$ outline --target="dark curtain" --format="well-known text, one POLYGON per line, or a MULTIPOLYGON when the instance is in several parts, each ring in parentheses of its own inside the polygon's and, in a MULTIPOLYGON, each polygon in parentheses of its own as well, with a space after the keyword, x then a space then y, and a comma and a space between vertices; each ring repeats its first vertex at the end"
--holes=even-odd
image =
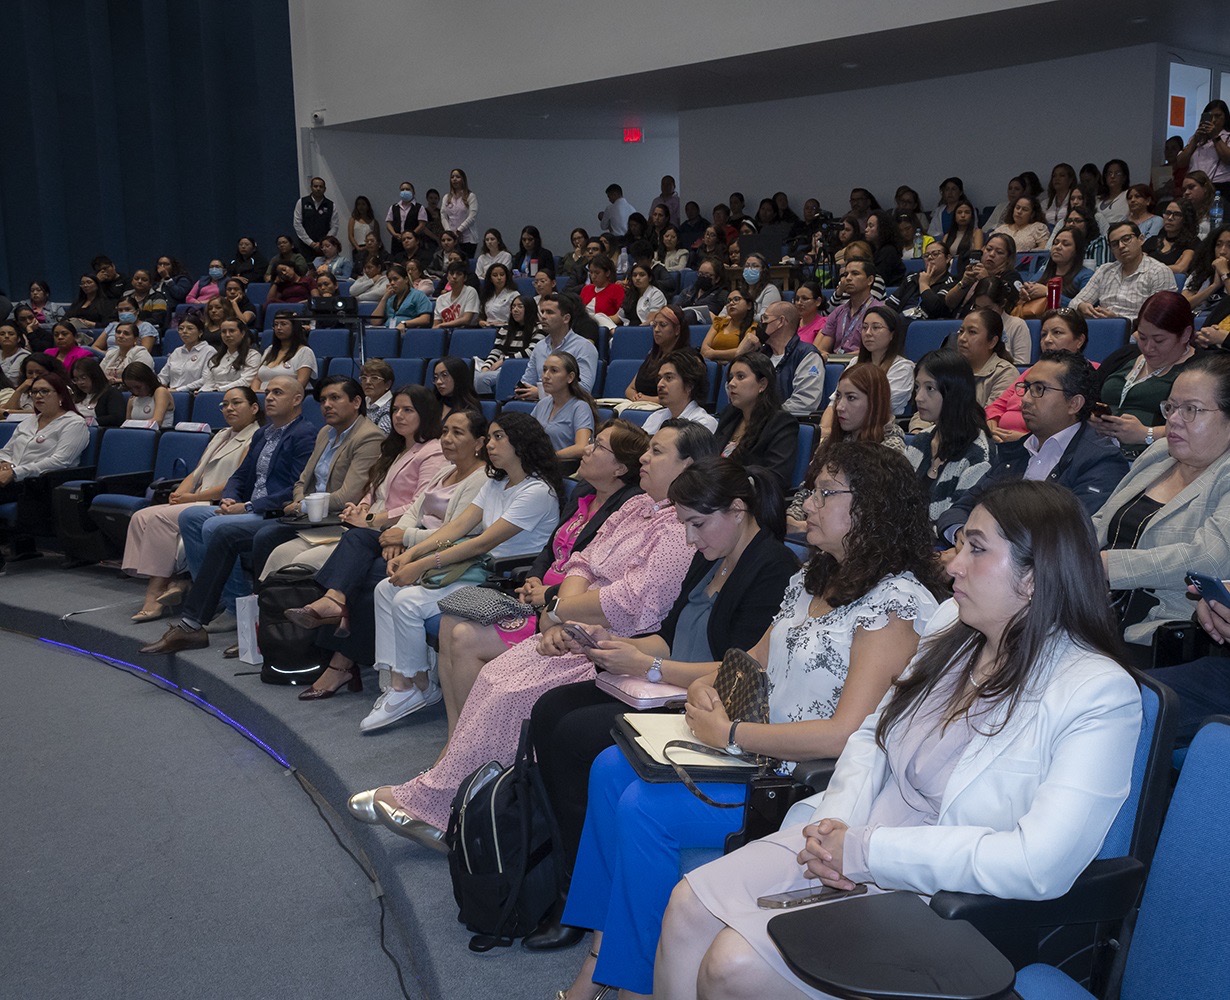
POLYGON ((0 287, 14 299, 25 298, 32 277, 50 281, 54 300, 70 302, 92 256, 106 252, 124 274, 154 263, 160 253, 179 257, 195 281, 213 255, 230 261, 239 234, 254 236, 268 257, 276 233, 289 232, 298 188, 288 3, 271 0, 1 0, 0 5, 0 144, 0 287))

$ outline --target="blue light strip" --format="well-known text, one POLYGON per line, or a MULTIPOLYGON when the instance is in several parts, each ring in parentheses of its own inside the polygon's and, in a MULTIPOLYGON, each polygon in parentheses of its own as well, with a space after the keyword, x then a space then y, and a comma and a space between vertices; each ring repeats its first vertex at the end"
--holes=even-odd
POLYGON ((292 765, 260 738, 221 710, 194 692, 184 688, 164 677, 138 665, 70 644, 40 636, 40 642, 88 656, 129 672, 141 675, 165 690, 191 702, 204 711, 235 730, 266 753, 283 767, 293 770, 292 765))

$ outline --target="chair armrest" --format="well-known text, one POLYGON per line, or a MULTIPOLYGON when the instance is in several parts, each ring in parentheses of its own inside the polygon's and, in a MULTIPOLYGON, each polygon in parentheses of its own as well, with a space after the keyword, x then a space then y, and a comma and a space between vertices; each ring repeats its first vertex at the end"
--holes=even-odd
POLYGON ((97 467, 93 465, 50 471, 34 478, 32 482, 37 483, 49 491, 64 483, 80 480, 93 480, 97 467))
POLYGON ((1221 647, 1215 647, 1208 635, 1193 619, 1185 621, 1173 621, 1161 623, 1154 632, 1152 646, 1152 668, 1157 668, 1187 663, 1208 655, 1226 655, 1221 647))
POLYGON ((1136 904, 1145 876, 1145 866, 1136 858, 1122 857, 1095 861, 1077 879, 1070 890, 1062 896, 1049 900, 1008 900, 986 895, 958 892, 939 892, 931 897, 930 907, 943 918, 969 921, 1019 969, 1037 960, 1039 929, 1062 926, 1122 921, 1136 904))
POLYGON ((118 474, 102 477, 94 481, 93 490, 94 495, 105 494, 123 494, 137 496, 142 495, 150 485, 153 479, 153 474, 151 470, 146 471, 118 474))
POLYGON ((823 758, 799 762, 792 773, 793 778, 799 783, 809 786, 816 792, 826 789, 834 771, 836 763, 836 758, 823 758))

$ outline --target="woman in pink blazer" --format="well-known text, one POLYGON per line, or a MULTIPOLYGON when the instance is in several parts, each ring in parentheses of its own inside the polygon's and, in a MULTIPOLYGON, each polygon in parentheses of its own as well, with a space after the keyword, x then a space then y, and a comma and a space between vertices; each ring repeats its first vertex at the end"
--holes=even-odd
MULTIPOLYGON (((378 532, 395 523, 446 464, 439 442, 442 424, 440 405, 433 391, 420 385, 408 385, 395 390, 390 413, 393 428, 383 443, 380 456, 372 467, 363 497, 358 503, 346 505, 339 514, 340 519, 353 528, 367 528, 378 532)), ((320 568, 332 553, 341 534, 340 528, 308 528, 303 535, 276 548, 265 564, 261 579, 292 563, 320 568), (329 535, 337 536, 330 543, 329 535)))

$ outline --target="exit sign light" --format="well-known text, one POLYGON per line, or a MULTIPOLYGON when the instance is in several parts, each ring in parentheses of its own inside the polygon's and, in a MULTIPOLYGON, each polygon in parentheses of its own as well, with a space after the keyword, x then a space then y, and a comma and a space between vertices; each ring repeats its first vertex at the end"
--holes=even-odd
POLYGON ((633 127, 623 129, 623 143, 639 143, 643 142, 644 136, 642 129, 633 127))

